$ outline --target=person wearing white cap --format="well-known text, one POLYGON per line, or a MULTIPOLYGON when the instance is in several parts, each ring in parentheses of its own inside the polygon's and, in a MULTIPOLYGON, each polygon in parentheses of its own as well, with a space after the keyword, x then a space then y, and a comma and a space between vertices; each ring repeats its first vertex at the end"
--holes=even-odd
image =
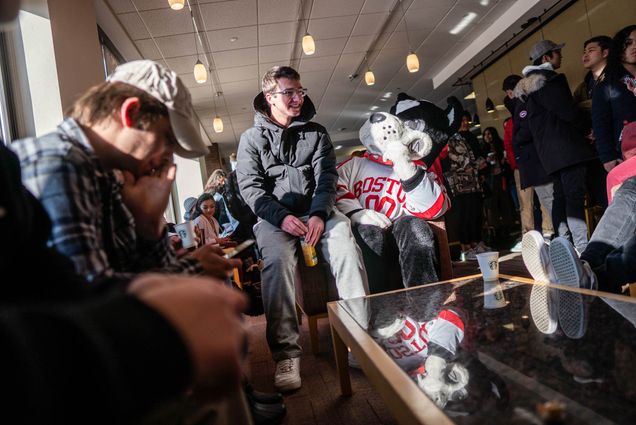
POLYGON ((234 263, 219 257, 220 252, 206 246, 185 258, 177 259, 168 241, 163 217, 176 171, 173 161, 173 153, 186 157, 197 157, 206 153, 207 149, 199 134, 190 95, 176 73, 153 61, 141 60, 120 65, 106 81, 89 89, 75 101, 67 117, 54 132, 40 137, 21 140, 11 144, 21 162, 24 184, 40 201, 51 218, 53 229, 49 244, 73 261, 76 271, 90 281, 108 279, 125 280, 142 271, 153 270, 197 274, 205 272, 222 278, 231 273, 234 263))

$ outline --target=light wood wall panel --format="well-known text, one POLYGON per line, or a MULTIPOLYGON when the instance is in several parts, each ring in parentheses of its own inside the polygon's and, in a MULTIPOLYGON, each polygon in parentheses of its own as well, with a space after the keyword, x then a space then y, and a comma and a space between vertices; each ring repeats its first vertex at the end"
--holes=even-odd
POLYGON ((562 66, 558 71, 566 75, 572 89, 582 81, 585 71, 581 63, 581 58, 584 41, 596 35, 607 35, 612 36, 620 29, 631 24, 636 24, 636 0, 579 0, 517 46, 500 58, 483 72, 475 76, 472 81, 476 96, 476 102, 482 130, 489 126, 494 126, 501 134, 503 121, 510 115, 505 109, 491 114, 485 112, 486 91, 496 105, 502 103, 503 95, 501 89, 502 79, 511 74, 521 74, 521 69, 530 64, 529 53, 532 46, 542 38, 549 39, 557 43, 567 43, 562 52, 564 56, 562 66))

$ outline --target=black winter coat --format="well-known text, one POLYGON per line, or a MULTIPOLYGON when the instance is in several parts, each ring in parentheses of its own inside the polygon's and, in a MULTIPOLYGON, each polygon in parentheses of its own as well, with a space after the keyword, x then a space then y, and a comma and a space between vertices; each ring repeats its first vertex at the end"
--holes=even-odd
POLYGON ((595 158, 595 153, 584 137, 584 118, 575 105, 565 75, 546 70, 534 70, 518 83, 515 89, 515 96, 526 104, 528 126, 539 158, 544 168, 549 175, 571 166, 589 161, 595 158))
POLYGON ((269 106, 261 92, 254 100, 255 113, 254 126, 242 133, 238 151, 236 172, 241 195, 257 216, 275 226, 279 226, 284 218, 291 214, 296 216, 315 215, 326 221, 334 209, 338 176, 335 164, 335 153, 326 129, 319 124, 309 121, 315 114, 315 108, 309 97, 306 97, 299 116, 295 118, 287 128, 283 128, 272 121, 269 117, 269 106))
POLYGON ((546 172, 538 156, 532 137, 527 116, 527 112, 526 103, 516 98, 505 101, 505 103, 511 114, 513 122, 513 149, 515 154, 515 158, 520 177, 520 186, 522 190, 531 187, 544 185, 553 181, 546 172))

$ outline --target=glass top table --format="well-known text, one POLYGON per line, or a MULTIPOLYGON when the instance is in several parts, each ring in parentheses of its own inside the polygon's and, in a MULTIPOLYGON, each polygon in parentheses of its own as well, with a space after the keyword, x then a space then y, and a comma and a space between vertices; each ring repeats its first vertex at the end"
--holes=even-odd
POLYGON ((516 424, 562 423, 567 424, 636 424, 636 298, 585 290, 574 290, 558 285, 534 284, 531 280, 503 275, 497 282, 486 282, 478 275, 469 277, 388 293, 330 303, 328 309, 342 394, 351 394, 347 357, 348 347, 399 423, 516 424))

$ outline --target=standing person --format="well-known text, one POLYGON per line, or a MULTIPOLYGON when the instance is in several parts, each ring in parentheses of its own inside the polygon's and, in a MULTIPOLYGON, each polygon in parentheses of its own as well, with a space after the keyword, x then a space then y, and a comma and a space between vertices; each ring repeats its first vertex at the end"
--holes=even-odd
MULTIPOLYGON (((453 194, 452 206, 457 210, 459 218, 459 232, 462 260, 476 260, 478 242, 481 240, 481 232, 483 212, 483 204, 481 188, 479 181, 477 162, 473 151, 459 132, 449 139, 448 146, 449 170, 445 175, 453 194)), ((462 118, 462 126, 466 119, 462 118)))
POLYGON ((325 127, 310 121, 315 114, 315 108, 302 86, 298 72, 288 66, 274 66, 263 76, 262 91, 254 100, 255 115, 253 127, 242 134, 237 157, 237 175, 241 194, 259 219, 254 228, 258 245, 263 257, 262 284, 263 300, 267 322, 267 340, 276 364, 275 387, 283 392, 301 387, 299 331, 295 307, 294 281, 298 255, 298 244, 300 239, 321 250, 335 277, 339 294, 342 299, 363 296, 368 293, 367 278, 359 248, 352 233, 349 220, 334 208, 338 175, 336 170, 334 150, 325 127))
POLYGON ((508 176, 510 173, 510 167, 504 155, 504 148, 503 143, 497 131, 494 127, 487 127, 483 133, 483 137, 489 150, 487 157, 489 164, 490 171, 489 176, 489 181, 491 189, 491 196, 488 221, 497 231, 502 236, 508 233, 512 228, 514 222, 513 213, 514 209, 508 189, 508 176))
POLYGON ((514 95, 524 103, 532 143, 545 170, 552 177, 554 191, 553 196, 552 221, 562 237, 571 234, 575 247, 582 253, 588 242, 588 233, 585 217, 586 172, 589 162, 594 159, 594 153, 584 137, 581 115, 574 104, 566 77, 554 71, 560 67, 562 55, 561 50, 564 44, 559 45, 549 40, 542 40, 534 45, 530 51, 531 65, 524 68, 523 73, 525 77, 517 84, 514 95))
POLYGON ((597 87, 593 94, 592 117, 597 152, 601 161, 608 172, 622 161, 621 148, 621 137, 627 134, 636 135, 636 98, 632 92, 636 86, 636 25, 630 25, 620 30, 613 38, 613 47, 610 51, 605 81, 597 87), (624 128, 632 131, 624 132, 624 128))
MULTIPOLYGON (((590 142, 594 144, 594 135, 592 121, 592 102, 594 90, 605 80, 605 72, 612 42, 610 37, 602 35, 591 38, 585 42, 582 58, 582 64, 588 71, 583 80, 573 92, 573 99, 579 110, 584 116, 584 124, 583 133, 590 142)), ((605 185, 607 173, 599 159, 595 159, 589 163, 587 174, 587 185, 590 197, 590 205, 600 205, 604 210, 607 206, 607 196, 605 185)))
POLYGON ((199 134, 189 92, 174 72, 153 61, 141 60, 120 65, 107 80, 87 90, 74 104, 69 115, 55 131, 41 137, 20 140, 11 144, 20 159, 25 186, 40 200, 51 219, 53 230, 49 244, 72 260, 78 273, 93 282, 106 278, 130 279, 131 275, 150 270, 196 274, 204 272, 223 278, 232 271, 233 264, 219 256, 214 248, 205 246, 178 260, 170 245, 163 216, 176 172, 172 152, 184 157, 196 157, 205 154, 207 149, 199 134))
MULTIPOLYGON (((541 228, 545 238, 550 239, 554 233, 551 216, 553 190, 551 180, 543 168, 539 160, 534 146, 530 137, 521 137, 529 134, 526 121, 527 112, 524 108, 524 104, 514 97, 514 89, 522 77, 513 73, 504 79, 502 89, 506 94, 504 104, 512 116, 504 124, 504 146, 513 174, 520 207, 521 231, 522 235, 535 228, 534 215, 535 190, 541 206, 542 219, 541 228), (517 110, 518 105, 521 109, 517 110)), ((511 249, 511 252, 522 252, 522 242, 521 237, 511 249)))

